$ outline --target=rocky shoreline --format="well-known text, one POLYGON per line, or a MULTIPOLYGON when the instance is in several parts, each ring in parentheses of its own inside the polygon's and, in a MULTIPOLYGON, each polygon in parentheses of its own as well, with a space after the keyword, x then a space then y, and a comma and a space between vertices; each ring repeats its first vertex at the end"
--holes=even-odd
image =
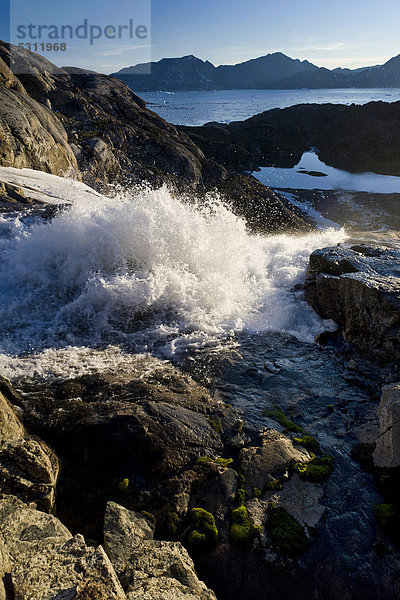
MULTIPOLYGON (((399 249, 360 243, 318 250, 312 254, 304 292, 309 303, 322 317, 336 320, 340 330, 321 335, 319 344, 300 340, 286 332, 237 336, 236 343, 216 353, 211 347, 188 353, 176 364, 145 355, 119 369, 106 369, 68 378, 17 377, 11 382, 0 378, 0 563, 2 574, 0 599, 159 600, 219 600, 292 598, 298 600, 391 600, 400 594, 400 553, 397 536, 400 513, 398 492, 399 442, 399 326, 400 320, 399 249)), ((68 173, 101 189, 116 182, 166 184, 203 194, 215 188, 230 198, 230 205, 254 232, 309 231, 312 225, 286 201, 242 171, 264 151, 258 143, 266 138, 274 158, 281 143, 275 135, 287 137, 286 151, 299 152, 311 138, 293 136, 293 119, 303 133, 333 117, 344 120, 344 107, 298 107, 278 114, 273 136, 254 136, 253 122, 245 134, 238 123, 226 129, 214 126, 186 134, 147 110, 144 103, 123 84, 107 76, 59 68, 22 49, 12 72, 8 45, 0 45, 2 101, 7 108, 1 115, 1 166, 39 169, 53 174, 68 173)), ((41 206, 50 220, 59 200, 47 181, 47 194, 13 177, 0 174, 3 209, 33 210, 41 206)), ((255 118, 254 124, 268 126, 269 114, 255 118)), ((88 195, 98 193, 79 183, 88 195)))
POLYGON ((225 167, 248 171, 252 171, 263 166, 272 166, 290 168, 298 163, 303 153, 315 147, 320 160, 330 166, 355 173, 370 171, 387 175, 398 175, 400 171, 399 156, 399 140, 397 134, 400 115, 400 103, 371 102, 362 106, 355 105, 313 104, 298 105, 283 109, 272 109, 243 121, 239 121, 228 124, 209 123, 201 127, 179 126, 180 131, 185 133, 212 159, 218 158, 225 167))

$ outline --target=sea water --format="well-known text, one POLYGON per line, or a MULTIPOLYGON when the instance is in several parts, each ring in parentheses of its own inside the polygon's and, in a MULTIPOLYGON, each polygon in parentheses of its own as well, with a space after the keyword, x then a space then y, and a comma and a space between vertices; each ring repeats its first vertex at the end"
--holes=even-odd
POLYGON ((395 102, 400 100, 400 88, 381 89, 329 89, 307 90, 234 90, 171 92, 141 92, 140 96, 147 102, 147 107, 157 113, 168 122, 179 125, 199 126, 209 122, 217 122, 228 123, 232 121, 243 120, 270 109, 277 108, 285 108, 296 104, 311 103, 357 104, 361 105, 373 101, 395 102))
POLYGON ((0 221, 0 316, 3 326, 0 332, 0 372, 10 376, 24 370, 51 370, 51 361, 58 374, 64 365, 65 373, 83 357, 81 369, 85 369, 85 360, 97 361, 99 354, 89 358, 89 349, 101 352, 114 346, 116 354, 108 350, 108 359, 117 360, 120 353, 151 353, 167 360, 186 350, 220 344, 241 332, 284 331, 311 342, 322 329, 334 327, 332 323, 322 321, 307 304, 296 285, 303 283, 310 253, 315 249, 343 242, 346 236, 345 231, 332 227, 318 232, 295 236, 286 234, 263 236, 250 234, 243 220, 232 214, 218 196, 211 196, 206 204, 174 196, 165 186, 159 189, 127 189, 111 198, 96 194, 90 195, 80 184, 46 175, 43 181, 57 181, 57 197, 65 195, 66 205, 50 221, 39 218, 22 218, 18 214, 3 215, 0 221))
POLYGON ((329 190, 362 191, 377 194, 387 194, 400 193, 400 177, 377 174, 372 172, 354 173, 328 166, 320 160, 315 152, 310 151, 304 153, 297 165, 291 168, 262 167, 253 174, 258 180, 272 188, 279 189, 285 188, 294 189, 319 190, 329 190))

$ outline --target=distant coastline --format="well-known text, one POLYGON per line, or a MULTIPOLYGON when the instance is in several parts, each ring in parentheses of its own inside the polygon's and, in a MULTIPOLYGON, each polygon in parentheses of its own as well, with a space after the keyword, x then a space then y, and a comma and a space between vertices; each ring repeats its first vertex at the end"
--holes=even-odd
POLYGON ((211 62, 202 60, 192 55, 176 58, 165 58, 157 62, 145 63, 127 67, 111 74, 124 82, 136 91, 192 91, 250 89, 328 89, 351 88, 393 88, 400 87, 400 54, 381 65, 368 66, 354 70, 338 68, 332 70, 314 65, 310 62, 291 58, 282 53, 278 52, 234 65, 222 65, 215 67, 211 62))
POLYGON ((210 122, 227 123, 234 121, 242 121, 268 110, 276 108, 287 108, 291 106, 302 104, 325 104, 362 105, 372 102, 383 101, 387 103, 400 102, 400 87, 391 89, 383 88, 358 88, 305 90, 198 90, 187 92, 182 91, 172 92, 159 91, 155 92, 141 92, 141 96, 149 109, 155 112, 165 120, 175 125, 200 126, 210 122))

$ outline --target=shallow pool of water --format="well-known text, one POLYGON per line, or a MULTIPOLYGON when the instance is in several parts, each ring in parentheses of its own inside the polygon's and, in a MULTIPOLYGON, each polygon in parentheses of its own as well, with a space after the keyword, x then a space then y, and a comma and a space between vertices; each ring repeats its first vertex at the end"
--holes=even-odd
POLYGON ((376 174, 371 172, 359 173, 352 173, 331 167, 320 161, 315 152, 310 151, 304 153, 299 163, 292 168, 261 167, 259 171, 252 173, 256 178, 264 184, 273 188, 333 190, 360 191, 374 193, 400 193, 400 177, 376 174))

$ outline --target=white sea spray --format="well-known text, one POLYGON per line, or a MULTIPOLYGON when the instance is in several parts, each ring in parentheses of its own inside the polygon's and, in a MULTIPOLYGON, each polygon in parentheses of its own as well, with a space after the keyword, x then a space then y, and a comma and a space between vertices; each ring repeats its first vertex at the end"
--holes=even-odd
POLYGON ((309 255, 314 249, 338 243, 345 239, 345 232, 334 228, 304 235, 255 236, 248 232, 244 221, 231 213, 216 196, 206 205, 184 202, 166 189, 125 191, 112 198, 85 193, 77 186, 73 194, 70 181, 59 180, 56 196, 61 197, 63 184, 71 206, 58 213, 51 221, 28 221, 1 222, 6 234, 0 238, 0 316, 3 326, 0 335, 0 368, 11 376, 26 370, 41 370, 41 360, 48 372, 53 359, 55 371, 65 370, 66 375, 76 363, 74 356, 89 348, 117 348, 116 352, 152 353, 165 358, 189 348, 219 343, 233 334, 243 331, 285 330, 309 340, 328 326, 306 304, 302 292, 293 288, 304 280, 309 255), (56 358, 61 351, 63 359, 56 358))

